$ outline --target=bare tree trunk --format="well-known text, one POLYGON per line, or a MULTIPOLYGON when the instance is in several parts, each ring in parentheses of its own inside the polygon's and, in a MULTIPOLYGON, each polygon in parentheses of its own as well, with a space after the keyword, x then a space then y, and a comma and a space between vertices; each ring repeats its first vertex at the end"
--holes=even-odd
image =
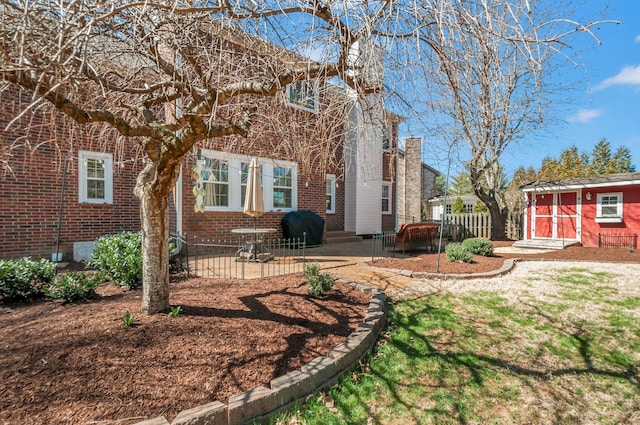
POLYGON ((138 177, 134 192, 141 202, 140 208, 141 220, 143 267, 143 284, 142 311, 148 314, 152 314, 164 311, 170 307, 169 296, 169 222, 168 195, 175 185, 180 169, 180 159, 175 159, 161 161, 161 165, 149 161, 138 177))
POLYGON ((169 309, 169 264, 168 231, 169 227, 168 202, 166 197, 157 196, 152 193, 146 193, 141 199, 142 254, 143 258, 143 286, 142 311, 149 314, 157 313, 169 309))
POLYGON ((491 218, 491 240, 497 241, 498 240, 506 240, 506 224, 507 210, 499 206, 495 201, 490 204, 489 210, 491 218))

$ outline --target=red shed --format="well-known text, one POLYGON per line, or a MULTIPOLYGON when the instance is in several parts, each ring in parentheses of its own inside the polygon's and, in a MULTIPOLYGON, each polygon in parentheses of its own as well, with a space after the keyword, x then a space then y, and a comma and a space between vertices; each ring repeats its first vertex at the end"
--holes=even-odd
POLYGON ((636 172, 528 183, 520 187, 526 198, 524 229, 524 241, 537 241, 561 244, 565 246, 576 243, 589 247, 637 247, 637 236, 640 231, 640 172, 636 172))

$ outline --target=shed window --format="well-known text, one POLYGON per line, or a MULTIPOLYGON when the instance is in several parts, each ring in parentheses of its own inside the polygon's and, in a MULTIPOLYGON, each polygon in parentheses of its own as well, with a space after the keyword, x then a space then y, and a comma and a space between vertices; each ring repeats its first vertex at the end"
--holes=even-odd
POLYGON ((618 192, 616 193, 603 193, 597 195, 597 207, 596 222, 622 222, 623 213, 622 192, 618 192))

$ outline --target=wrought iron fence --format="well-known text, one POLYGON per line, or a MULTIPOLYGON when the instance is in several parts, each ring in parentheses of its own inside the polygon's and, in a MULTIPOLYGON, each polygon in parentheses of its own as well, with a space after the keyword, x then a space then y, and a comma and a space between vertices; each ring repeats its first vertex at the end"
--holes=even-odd
POLYGON ((637 249, 637 234, 608 234, 598 233, 598 246, 601 248, 626 248, 637 249))
POLYGON ((280 275, 295 273, 303 271, 306 258, 306 232, 301 238, 281 239, 262 239, 258 241, 247 237, 225 240, 208 239, 195 236, 189 238, 185 235, 172 235, 170 240, 172 245, 171 271, 186 272, 188 276, 194 276, 206 278, 241 279, 263 278, 280 275))
POLYGON ((394 244, 396 233, 394 232, 385 232, 372 235, 372 262, 374 262, 390 256, 394 256, 394 244))

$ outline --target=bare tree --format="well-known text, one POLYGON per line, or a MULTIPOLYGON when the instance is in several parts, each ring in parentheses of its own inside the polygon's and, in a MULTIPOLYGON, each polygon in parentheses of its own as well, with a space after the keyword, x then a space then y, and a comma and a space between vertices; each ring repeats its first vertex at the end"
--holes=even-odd
POLYGON ((570 36, 585 32, 592 35, 590 27, 568 19, 562 19, 558 11, 566 12, 566 8, 556 2, 539 2, 502 0, 440 2, 438 8, 424 7, 419 13, 424 25, 418 38, 431 49, 420 51, 427 100, 432 116, 432 132, 451 144, 466 143, 471 157, 465 165, 469 171, 474 192, 489 209, 492 220, 492 239, 504 239, 507 208, 501 188, 501 176, 500 157, 511 144, 540 129, 553 117, 553 105, 564 92, 555 85, 558 80, 550 77, 569 62, 575 54, 569 46, 570 36))
MULTIPOLYGON (((492 168, 508 143, 534 121, 531 111, 535 102, 516 104, 511 100, 530 85, 541 80, 539 59, 547 58, 545 46, 555 47, 564 34, 541 40, 536 32, 540 26, 525 15, 527 0, 462 2, 446 0, 420 1, 411 0, 351 1, 313 0, 229 1, 187 1, 151 0, 138 2, 95 0, 1 0, 0 74, 4 93, 18 86, 34 93, 26 112, 37 108, 45 112, 47 105, 79 124, 96 129, 104 142, 139 145, 146 162, 133 191, 141 201, 143 245, 143 310, 152 314, 169 307, 168 272, 168 195, 176 183, 183 158, 193 147, 224 137, 231 144, 241 144, 254 126, 278 131, 264 100, 281 95, 286 85, 297 80, 338 78, 363 101, 381 91, 383 75, 379 66, 383 55, 388 64, 415 60, 415 46, 429 46, 439 67, 433 90, 449 87, 447 101, 462 133, 474 149, 470 168, 473 181, 492 168), (313 62, 289 51, 313 54, 313 62), (468 109, 469 103, 481 105, 480 110, 468 109), (526 110, 518 116, 513 110, 521 107, 526 110), (366 48, 371 43, 378 45, 376 49, 366 48)), ((310 144, 306 151, 285 141, 283 147, 300 157, 331 156, 332 147, 310 144)), ((496 223, 501 212, 492 193, 477 189, 478 196, 489 205, 496 223)), ((400 75, 404 68, 396 66, 389 76, 400 75)), ((61 119, 51 110, 51 119, 61 119)))
MULTIPOLYGON (((365 77, 368 58, 362 56, 363 49, 353 50, 359 40, 369 37, 376 21, 388 18, 382 11, 392 9, 392 2, 383 2, 372 9, 363 4, 352 11, 343 5, 332 8, 320 1, 274 2, 88 1, 1 1, 0 75, 4 83, 1 88, 6 96, 18 86, 33 92, 32 101, 21 114, 37 109, 54 120, 64 120, 60 114, 86 127, 93 127, 105 143, 136 144, 146 160, 133 191, 140 200, 143 242, 143 310, 152 314, 169 307, 168 274, 168 196, 175 185, 183 158, 193 147, 225 137, 228 145, 241 144, 253 127, 268 131, 284 133, 275 108, 263 99, 282 96, 285 85, 297 80, 339 78, 361 96, 380 90, 380 78, 365 77), (325 59, 315 62, 290 52, 310 46, 321 40, 325 59)), ((305 145, 282 138, 279 148, 298 160, 314 158, 318 165, 335 156, 335 144, 318 144, 315 138, 305 145)), ((339 126, 327 116, 315 121, 316 128, 306 129, 332 141, 339 126)), ((344 115, 340 107, 328 107, 330 116, 344 115)), ((3 146, 4 164, 9 164, 10 149, 3 146)))

